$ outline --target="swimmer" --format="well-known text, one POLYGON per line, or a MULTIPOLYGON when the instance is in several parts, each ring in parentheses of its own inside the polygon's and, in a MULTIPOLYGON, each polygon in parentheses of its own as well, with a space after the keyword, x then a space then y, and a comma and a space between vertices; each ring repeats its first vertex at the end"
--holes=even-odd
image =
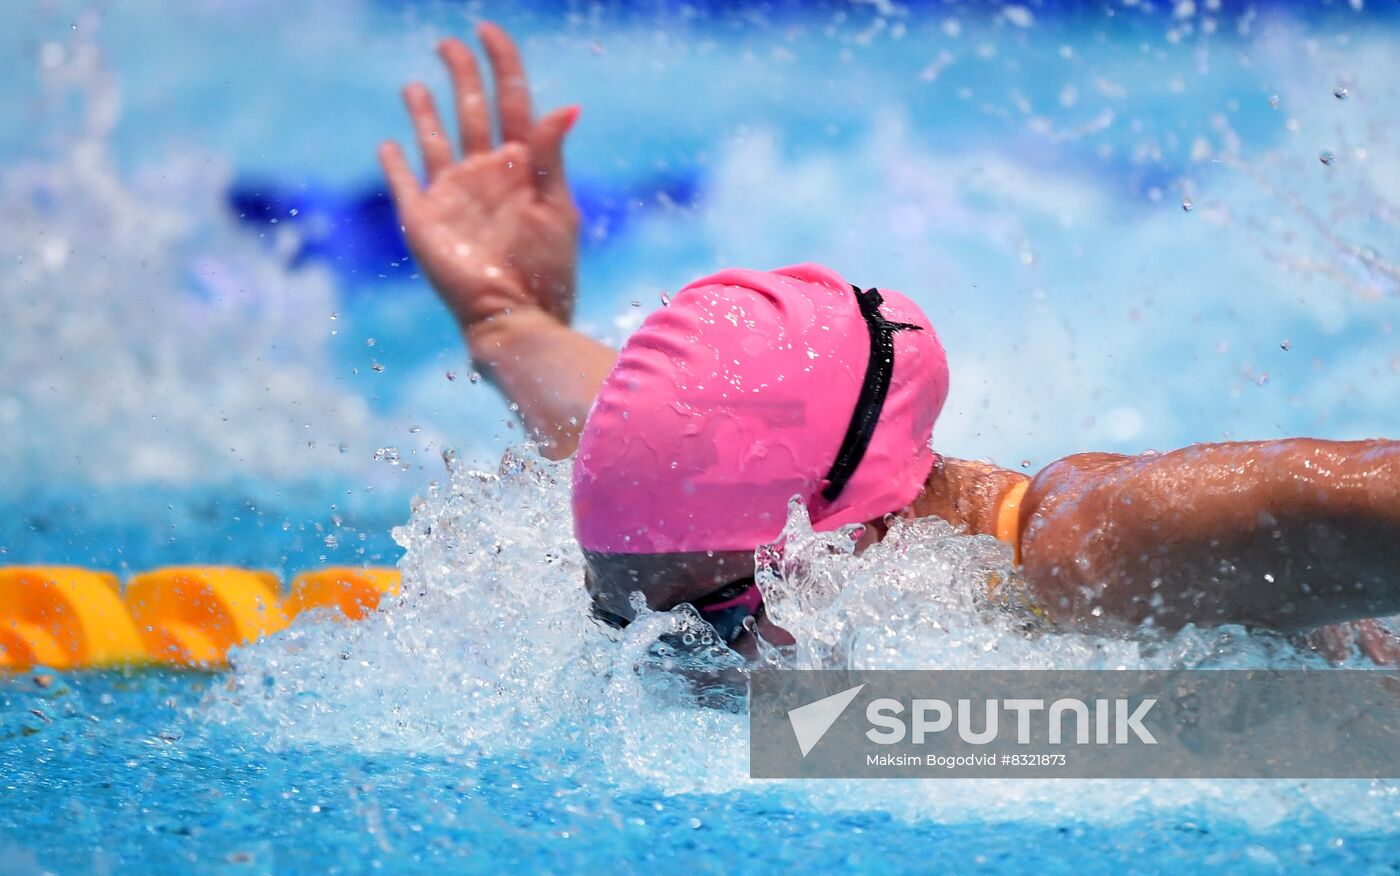
POLYGON ((535 118, 520 53, 501 28, 484 23, 478 31, 494 76, 496 132, 476 56, 458 39, 443 40, 438 49, 451 77, 458 135, 454 141, 423 84, 403 91, 427 177, 420 183, 399 145, 386 142, 378 153, 415 260, 457 320, 475 365, 513 402, 549 457, 574 455, 574 526, 587 562, 586 584, 600 618, 624 626, 634 614, 628 596, 639 591, 655 611, 689 602, 743 655, 756 654, 755 635, 780 645, 792 641, 766 617, 755 580, 754 550, 780 534, 792 495, 803 497, 816 530, 864 523, 859 549, 880 539, 891 516, 941 518, 968 534, 996 536, 1010 544, 1036 610, 1064 628, 1107 632, 1231 624, 1312 635, 1309 642, 1337 660, 1357 649, 1379 663, 1396 663, 1400 649, 1375 618, 1400 613, 1400 442, 1296 439, 1200 445, 1140 456, 1088 452, 1056 461, 1032 477, 989 464, 940 456, 931 450, 932 431, 948 392, 948 363, 931 322, 909 299, 889 289, 853 285, 830 269, 809 263, 774 271, 726 270, 690 284, 644 322, 619 353, 571 328, 580 218, 565 179, 562 145, 580 110, 569 106, 535 118))

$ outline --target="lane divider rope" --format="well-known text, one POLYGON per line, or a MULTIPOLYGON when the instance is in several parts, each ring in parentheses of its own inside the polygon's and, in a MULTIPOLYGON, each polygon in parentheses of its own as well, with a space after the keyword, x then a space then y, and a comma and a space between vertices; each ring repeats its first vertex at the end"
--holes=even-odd
POLYGON ((398 594, 401 582, 399 571, 388 568, 328 567, 297 575, 284 599, 279 597, 282 582, 271 572, 214 566, 166 567, 134 575, 124 588, 112 573, 65 566, 0 566, 0 672, 23 671, 38 666, 61 670, 150 665, 215 669, 226 664, 228 650, 284 628, 303 611, 329 609, 349 620, 360 620, 377 609, 382 596, 398 594))

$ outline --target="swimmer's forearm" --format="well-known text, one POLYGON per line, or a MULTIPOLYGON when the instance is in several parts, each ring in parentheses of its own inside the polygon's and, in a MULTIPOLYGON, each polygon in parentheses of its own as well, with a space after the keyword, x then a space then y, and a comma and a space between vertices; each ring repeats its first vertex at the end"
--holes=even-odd
POLYGON ((616 351, 567 326, 547 314, 531 310, 492 319, 466 327, 463 332, 474 363, 518 408, 527 428, 541 444, 541 451, 550 458, 561 459, 574 452, 584 420, 598 391, 617 357, 616 351))
POLYGON ((1176 628, 1186 623, 1242 623, 1288 630, 1400 611, 1400 441, 1335 442, 1295 439, 1269 442, 1199 445, 1170 453, 1131 457, 1095 453, 1069 457, 1048 467, 1033 480, 1021 509, 1021 548, 1025 575, 1053 615, 1079 620, 1109 618, 1176 628))

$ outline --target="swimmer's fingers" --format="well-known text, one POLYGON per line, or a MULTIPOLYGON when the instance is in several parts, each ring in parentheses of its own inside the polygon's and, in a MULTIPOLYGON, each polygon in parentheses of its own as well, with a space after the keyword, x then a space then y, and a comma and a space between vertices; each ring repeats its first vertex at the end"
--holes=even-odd
POLYGON ((563 150, 564 139, 577 120, 580 110, 578 105, 555 110, 540 119, 530 133, 529 148, 537 191, 544 200, 568 203, 570 196, 564 171, 563 150))
POLYGON ((464 43, 456 39, 445 39, 439 44, 438 51, 449 72, 452 81, 459 131, 459 137, 465 156, 487 152, 491 149, 492 141, 489 107, 478 65, 472 52, 464 43))
POLYGON ((391 194, 401 213, 422 193, 419 184, 401 148, 398 143, 390 141, 382 144, 378 151, 378 157, 389 185, 391 194))
POLYGON ((1352 657, 1358 652, 1379 666, 1400 666, 1400 639, 1380 622, 1372 619, 1328 625, 1314 630, 1307 637, 1308 645, 1334 663, 1341 663, 1352 657))
POLYGON ((1379 666, 1393 666, 1400 665, 1400 639, 1379 621, 1367 619, 1355 622, 1353 626, 1361 652, 1379 666))
POLYGON ((531 124, 531 107, 528 83, 523 65, 517 47, 504 30, 489 22, 483 22, 477 30, 490 61, 496 90, 496 99, 502 140, 525 142, 529 136, 531 124))
POLYGON ((1329 661, 1335 663, 1342 663, 1351 655, 1355 642, 1350 625, 1344 623, 1329 625, 1315 629, 1306 635, 1305 640, 1308 646, 1322 655, 1329 661))
POLYGON ((427 88, 420 83, 412 83, 404 89, 403 97, 412 121, 418 145, 424 162, 427 178, 430 184, 443 171, 452 165, 454 160, 453 150, 447 136, 431 95, 427 88))

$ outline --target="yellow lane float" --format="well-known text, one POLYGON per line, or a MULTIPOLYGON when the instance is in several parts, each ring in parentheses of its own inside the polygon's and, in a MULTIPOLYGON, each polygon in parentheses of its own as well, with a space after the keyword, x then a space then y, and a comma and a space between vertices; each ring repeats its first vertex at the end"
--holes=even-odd
POLYGON ((159 660, 197 666, 211 666, 222 662, 228 650, 284 628, 287 622, 278 602, 279 580, 271 573, 219 567, 173 567, 135 575, 127 587, 124 601, 149 653, 159 660))
POLYGON ((110 574, 69 567, 48 566, 0 568, 0 669, 23 669, 37 663, 57 669, 106 666, 147 662, 151 660, 121 600, 118 581, 110 574))
POLYGON ((339 608, 346 618, 358 621, 376 609, 381 598, 386 595, 398 595, 402 576, 397 570, 379 568, 331 567, 301 574, 294 580, 290 594, 282 604, 289 621, 307 609, 328 607, 339 608))
POLYGON ((134 575, 123 591, 115 575, 72 567, 0 567, 0 671, 22 671, 37 665, 58 669, 96 668, 154 663, 212 668, 224 664, 228 649, 280 630, 302 612, 320 607, 337 611, 355 621, 376 610, 382 596, 398 593, 401 575, 394 569, 338 567, 315 570, 298 576, 285 600, 279 599, 280 583, 274 573, 227 567, 188 566, 163 568, 134 575))

